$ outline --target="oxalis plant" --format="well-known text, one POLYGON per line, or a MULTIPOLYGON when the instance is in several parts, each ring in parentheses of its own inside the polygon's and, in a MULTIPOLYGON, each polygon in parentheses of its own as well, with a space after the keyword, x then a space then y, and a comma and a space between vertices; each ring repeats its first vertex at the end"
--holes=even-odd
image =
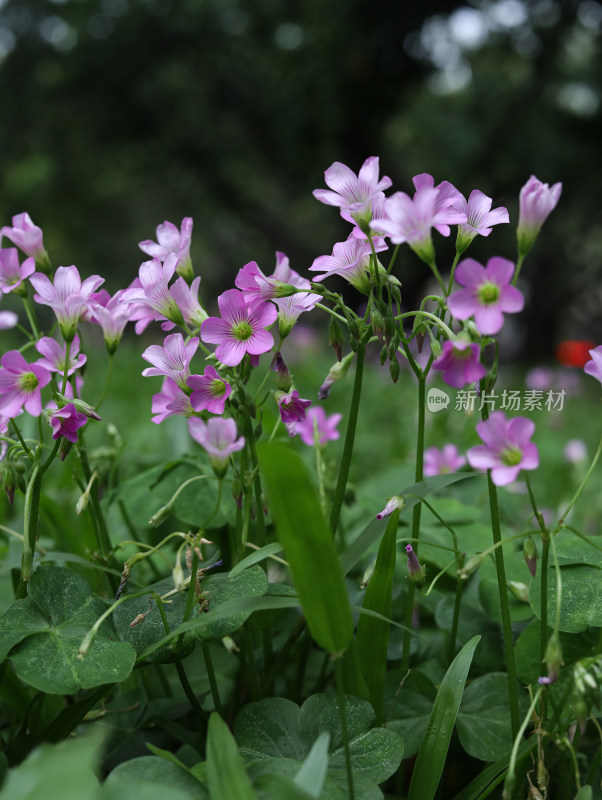
MULTIPOLYGON (((154 240, 139 243, 148 258, 131 284, 110 296, 98 274, 82 279, 76 266, 53 268, 40 230, 24 212, 0 231, 13 246, 0 248, 0 290, 21 298, 24 316, 3 310, 0 321, 14 345, 0 359, 0 420, 3 487, 23 522, 4 507, 1 628, 1 795, 13 800, 61 791, 61 797, 245 800, 249 798, 456 798, 599 798, 602 727, 602 539, 597 531, 582 532, 570 516, 599 460, 602 442, 557 516, 538 505, 539 446, 534 421, 511 412, 508 392, 495 392, 505 315, 521 313, 525 300, 517 284, 523 263, 562 192, 532 176, 520 191, 517 262, 493 254, 485 265, 465 255, 473 240, 510 221, 508 212, 477 189, 466 198, 452 185, 423 174, 414 177, 414 194, 385 194, 392 184, 371 156, 357 174, 339 162, 328 168, 316 199, 339 210, 350 234, 300 276, 280 252, 272 276, 249 262, 217 300, 220 316, 210 316, 198 299, 200 282, 190 256, 193 219, 159 225, 154 240), (387 368, 402 397, 416 388, 413 483, 395 477, 397 491, 368 508, 359 504, 349 471, 362 469, 353 461, 358 419, 367 425, 381 412, 362 403, 370 357, 387 368), (143 350, 144 376, 162 384, 152 400, 152 424, 177 416, 190 438, 184 455, 166 463, 162 456, 128 471, 122 430, 101 418, 122 336, 128 324, 166 337, 143 350), (319 387, 320 402, 300 397, 282 349, 301 315, 326 318, 336 361, 319 387), (471 401, 463 422, 481 441, 462 455, 451 441, 440 450, 426 439, 427 380, 434 374, 471 401), (104 362, 93 350, 94 327, 101 331, 109 358, 105 389, 92 395, 81 371, 104 362), (54 530, 69 542, 73 496, 95 544, 61 553, 54 530), (410 270, 432 275, 432 290, 414 310, 405 306, 401 281, 410 270), (437 265, 432 229, 445 237, 457 228, 454 263, 437 265), (352 391, 337 414, 326 410, 329 391, 347 375, 352 391), (324 286, 336 274, 352 285, 343 295, 324 286), (503 512, 505 498, 523 487, 510 519, 503 512), (484 524, 469 524, 482 500, 484 524), (342 437, 337 458, 329 442, 342 437)), ((602 383, 602 345, 590 350, 584 372, 602 383)), ((130 397, 132 418, 149 412, 130 397)))

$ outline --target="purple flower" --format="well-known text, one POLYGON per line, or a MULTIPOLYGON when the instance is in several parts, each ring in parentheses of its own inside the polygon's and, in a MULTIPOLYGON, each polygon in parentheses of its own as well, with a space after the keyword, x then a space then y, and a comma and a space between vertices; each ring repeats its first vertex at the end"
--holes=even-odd
MULTIPOLYGON (((36 349, 44 357, 35 362, 39 365, 50 371, 64 375, 66 366, 66 344, 61 345, 54 339, 50 337, 42 337, 35 345, 36 349)), ((79 354, 80 341, 77 335, 73 339, 69 352, 68 376, 71 376, 74 372, 85 364, 87 359, 86 354, 79 354)))
POLYGON ((448 443, 441 449, 434 447, 427 448, 424 453, 424 476, 427 477, 455 472, 466 464, 466 457, 459 455, 457 447, 453 444, 448 443))
POLYGON ((306 415, 306 409, 311 405, 311 401, 306 399, 301 399, 298 391, 293 390, 288 392, 278 391, 274 393, 275 398, 278 405, 282 421, 286 424, 304 422, 306 415))
POLYGON ((0 292, 7 293, 17 290, 21 294, 27 290, 21 283, 35 271, 35 259, 31 257, 25 259, 21 265, 19 262, 18 252, 16 248, 0 249, 0 292))
POLYGON ((152 257, 158 259, 162 262, 171 254, 176 255, 176 269, 179 274, 192 277, 192 265, 190 257, 190 249, 193 224, 193 219, 188 217, 183 219, 179 231, 175 224, 165 221, 156 228, 157 242, 146 240, 139 243, 140 249, 152 257))
POLYGON ((56 315, 63 338, 67 342, 72 341, 76 333, 78 322, 87 310, 90 297, 103 282, 104 278, 97 275, 90 276, 82 282, 76 266, 65 267, 61 266, 56 271, 53 284, 45 274, 35 273, 29 279, 37 292, 34 296, 34 300, 41 304, 50 306, 56 315))
POLYGON ((112 355, 116 351, 124 331, 125 327, 132 317, 134 305, 127 302, 126 297, 127 290, 119 290, 111 297, 106 290, 102 290, 90 298, 86 320, 101 325, 107 351, 112 355))
POLYGON ((528 253, 535 241, 542 225, 548 216, 558 203, 562 190, 562 184, 559 182, 550 187, 539 180, 532 174, 526 184, 522 187, 519 197, 519 221, 517 229, 517 237, 520 255, 528 253))
POLYGON ((61 436, 73 443, 76 443, 78 438, 77 430, 87 422, 88 417, 83 413, 78 412, 73 403, 69 403, 62 408, 47 410, 45 413, 53 430, 52 438, 57 439, 61 436))
POLYGON ((223 477, 227 469, 231 454, 242 449, 245 444, 245 437, 237 437, 237 430, 235 421, 229 418, 217 417, 210 418, 207 423, 195 417, 188 420, 189 433, 208 453, 212 467, 218 477, 223 477))
POLYGON ((448 340, 444 342, 442 355, 433 363, 433 368, 443 372, 443 380, 451 386, 458 389, 483 377, 487 371, 480 361, 480 346, 462 339, 456 339, 452 341, 448 340))
POLYGON ((321 446, 328 441, 338 439, 340 435, 336 428, 342 418, 342 414, 336 413, 327 417, 325 410, 319 406, 313 406, 308 409, 304 420, 295 422, 288 426, 289 433, 292 435, 299 435, 304 444, 312 447, 317 441, 321 446))
POLYGON ((173 379, 166 377, 163 383, 161 392, 153 395, 151 409, 153 414, 152 423, 159 424, 167 418, 174 415, 178 415, 189 417, 193 414, 193 409, 189 397, 176 383, 173 379))
POLYGON ((403 192, 397 192, 386 200, 386 208, 387 218, 373 219, 370 228, 388 236, 393 244, 407 243, 427 264, 434 260, 434 253, 430 228, 435 227, 443 236, 450 236, 450 225, 467 223, 467 214, 453 206, 461 196, 451 184, 444 182, 435 187, 432 176, 424 174, 413 178, 416 189, 413 199, 403 192))
POLYGON ((490 469, 493 483, 499 486, 507 485, 516 479, 521 469, 532 470, 539 466, 539 458, 537 446, 529 441, 535 430, 535 423, 524 417, 517 417, 507 420, 503 411, 493 411, 488 419, 477 424, 477 431, 484 444, 469 449, 467 453, 468 461, 473 468, 483 471, 490 469))
POLYGON ((340 208, 341 216, 349 222, 369 222, 372 212, 372 204, 377 196, 392 185, 391 179, 385 176, 379 180, 379 157, 368 157, 357 175, 347 166, 339 162, 334 162, 324 173, 325 182, 332 191, 317 189, 313 191, 314 197, 323 203, 340 208))
POLYGON ((51 381, 51 373, 45 368, 36 363, 28 364, 20 352, 15 349, 4 354, 1 359, 0 378, 0 415, 6 418, 16 417, 22 413, 23 408, 33 416, 39 416, 42 410, 41 399, 41 389, 51 381))
MULTIPOLYGON (((157 257, 140 265, 139 272, 139 284, 134 283, 124 293, 125 302, 141 304, 154 312, 149 321, 159 315, 176 324, 182 324, 183 320, 182 312, 169 290, 169 282, 175 273, 177 262, 177 256, 172 253, 167 256, 163 265, 157 257)), ((132 315, 132 319, 139 318, 139 315, 132 315)), ((136 331, 140 332, 137 326, 136 331)))
POLYGON ((204 342, 217 344, 215 355, 226 366, 237 366, 247 353, 258 356, 270 350, 274 343, 272 335, 265 329, 273 324, 277 316, 276 306, 268 302, 256 302, 250 305, 246 303, 242 292, 232 288, 218 296, 218 304, 222 318, 210 317, 202 323, 201 337, 204 342))
POLYGON ((592 359, 586 363, 584 367, 585 373, 590 375, 598 380, 602 383, 602 345, 600 345, 589 351, 592 359))
POLYGON ((13 227, 5 226, 0 229, 0 242, 3 235, 6 236, 11 242, 22 250, 26 255, 34 258, 36 262, 44 265, 48 265, 48 256, 43 244, 43 237, 42 230, 33 223, 28 213, 25 212, 12 217, 12 223, 13 227))
POLYGON ((387 516, 391 515, 395 510, 399 509, 401 510, 405 505, 405 501, 403 497, 399 496, 394 496, 389 498, 383 510, 379 512, 376 516, 378 520, 382 519, 387 516))
POLYGON ((368 242, 350 235, 347 241, 335 244, 331 256, 324 255, 316 258, 308 271, 323 273, 315 277, 319 281, 336 274, 344 278, 359 291, 366 295, 370 293, 369 265, 371 249, 368 242))
POLYGON ((175 333, 166 337, 163 346, 157 345, 151 345, 143 352, 142 357, 154 366, 143 370, 142 375, 146 377, 159 375, 172 378, 182 389, 186 390, 186 381, 190 374, 190 362, 197 350, 199 341, 198 337, 193 338, 186 344, 181 333, 175 333))
MULTIPOLYGON (((186 323, 194 328, 199 328, 204 320, 208 318, 208 315, 198 300, 199 285, 202 279, 198 275, 189 286, 183 277, 179 277, 170 288, 170 293, 182 314, 183 318, 186 323)), ((174 323, 170 321, 162 323, 163 330, 168 330, 174 327, 174 323)))
POLYGON ((186 382, 188 387, 193 390, 190 396, 190 402, 194 410, 198 412, 206 410, 213 414, 221 415, 224 411, 226 399, 230 396, 232 390, 230 385, 225 380, 221 378, 214 366, 208 365, 205 369, 203 375, 193 375, 189 376, 186 382))
POLYGON ((517 288, 510 285, 514 272, 514 264, 506 259, 497 256, 489 259, 486 268, 473 259, 466 259, 459 263, 455 275, 457 281, 466 288, 455 292, 447 299, 448 307, 454 317, 464 320, 474 315, 475 322, 482 335, 493 335, 503 327, 503 312, 514 313, 521 311, 524 305, 523 295, 517 288))
POLYGON ((506 207, 500 207, 491 211, 492 199, 479 190, 473 190, 467 201, 461 194, 459 201, 454 203, 454 207, 467 214, 467 222, 459 226, 456 246, 458 251, 463 252, 477 235, 489 236, 493 225, 509 223, 509 215, 506 207))

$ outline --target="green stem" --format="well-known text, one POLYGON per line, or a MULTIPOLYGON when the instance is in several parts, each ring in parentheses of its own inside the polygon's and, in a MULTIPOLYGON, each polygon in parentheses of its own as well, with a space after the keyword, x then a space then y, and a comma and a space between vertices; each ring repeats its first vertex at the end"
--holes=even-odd
POLYGON ((450 294, 452 289, 455 271, 457 264, 462 253, 457 251, 456 250, 456 255, 452 264, 446 297, 450 294))
POLYGON ((354 793, 353 776, 351 762, 346 710, 346 700, 343 688, 344 683, 342 662, 340 658, 335 658, 335 672, 338 702, 341 723, 341 727, 345 756, 345 761, 349 800, 354 800, 354 793))
POLYGON ((516 267, 515 273, 511 284, 515 287, 523 264, 524 258, 526 254, 519 254, 516 267))
POLYGON ((253 482, 256 506, 257 542, 262 547, 265 543, 265 525, 262 494, 261 478, 259 470, 259 465, 256 448, 255 439, 251 418, 247 416, 246 421, 246 433, 254 475, 253 482))
POLYGON ((95 407, 96 412, 100 408, 106 397, 111 383, 113 369, 114 359, 114 355, 112 352, 109 356, 109 363, 107 371, 107 375, 105 385, 102 393, 95 407))
POLYGON ((524 733, 542 692, 542 687, 539 687, 525 716, 522 723, 513 735, 514 741, 507 773, 506 778, 504 783, 503 800, 509 800, 512 795, 512 792, 516 778, 516 767, 519 747, 523 739, 524 733))
POLYGON ((27 295, 23 299, 25 309, 31 328, 34 337, 37 341, 41 338, 41 334, 37 325, 36 315, 30 299, 27 295))
POLYGON ((360 403, 366 345, 360 341, 357 350, 355 376, 343 453, 329 521, 331 531, 334 537, 338 526, 343 500, 349 474, 360 403))
MULTIPOLYGON (((495 551, 495 560, 502 621, 502 627, 506 657, 509 692, 511 725, 513 737, 516 737, 519 727, 519 716, 518 697, 512 632, 503 549, 500 545, 495 551)), ((496 545, 502 542, 497 493, 497 489, 491 478, 491 470, 487 470, 490 508, 493 540, 496 545)))
POLYGON ((69 365, 70 354, 71 348, 71 341, 66 342, 65 356, 65 365, 62 384, 61 393, 63 396, 65 393, 68 381, 69 365))
MULTIPOLYGON (((425 418, 426 392, 426 379, 421 370, 418 379, 418 418, 417 433, 415 479, 416 484, 423 480, 425 418)), ((405 627, 403 638, 403 652, 401 664, 402 675, 409 669, 410 648, 412 633, 412 620, 415 592, 415 585, 410 581, 407 592, 403 623, 405 627)), ((420 534, 420 526, 422 503, 418 503, 413 507, 412 528, 412 538, 416 542, 415 551, 418 556, 418 546, 420 534)))
MULTIPOLYGON (((453 616, 448 646, 448 661, 451 663, 455 655, 456 643, 460 612, 463 586, 463 581, 457 576, 456 583, 456 587, 453 616)), ((460 563, 458 568, 461 568, 460 563)))
POLYGON ((18 439, 25 452, 29 458, 33 458, 33 454, 23 438, 15 419, 11 418, 10 422, 14 432, 18 439))
POLYGON ((21 599, 27 596, 27 584, 31 576, 35 548, 41 484, 43 472, 40 462, 41 448, 37 448, 35 456, 35 461, 26 492, 24 506, 24 526, 23 545, 20 582, 17 589, 16 598, 21 599))
POLYGON ((408 317, 414 317, 416 316, 425 317, 437 324, 445 334, 448 339, 454 339, 455 336, 452 330, 444 323, 442 319, 427 311, 420 310, 416 311, 405 312, 395 317, 395 320, 398 321, 408 317))
POLYGON ((548 613, 548 574, 549 552, 551 538, 548 530, 547 532, 542 516, 537 507, 530 479, 528 473, 525 473, 525 478, 531 505, 536 520, 541 530, 542 536, 542 559, 540 575, 540 589, 541 593, 540 606, 540 662, 544 661, 547 643, 548 613))
POLYGON ((216 679, 210 650, 207 641, 203 640, 202 643, 202 650, 206 668, 215 709, 221 717, 223 711, 219 690, 216 679))

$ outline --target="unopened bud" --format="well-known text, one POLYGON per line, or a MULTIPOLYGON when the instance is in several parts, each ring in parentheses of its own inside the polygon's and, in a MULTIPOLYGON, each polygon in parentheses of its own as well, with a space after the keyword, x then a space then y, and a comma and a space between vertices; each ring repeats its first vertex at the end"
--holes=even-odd
POLYGON ((507 584, 512 594, 521 602, 525 603, 529 603, 529 589, 527 585, 521 582, 513 581, 509 580, 507 584))
POLYGON ((523 555, 532 577, 535 577, 537 564, 537 551, 535 543, 532 537, 530 536, 523 541, 523 555))
POLYGON ((388 348, 386 344, 382 347, 379 358, 379 360, 382 367, 385 363, 387 359, 388 355, 388 348))
POLYGON ((380 341, 382 341, 385 333, 385 320, 382 314, 376 308, 372 308, 370 316, 372 325, 373 331, 380 341))
POLYGON ((412 545, 406 545, 408 578, 420 589, 424 585, 425 579, 425 566, 420 564, 416 555, 413 550, 412 545))
POLYGON ((276 372, 276 384, 281 391, 288 392, 292 385, 292 377, 284 360, 280 351, 278 351, 272 362, 272 371, 276 372))
POLYGON ((8 500, 11 505, 13 504, 14 496, 16 485, 16 479, 15 472, 12 466, 7 464, 3 471, 2 486, 5 491, 8 500))
POLYGON ((58 403, 61 407, 70 403, 74 405, 77 411, 84 414, 89 418, 98 421, 102 419, 91 405, 80 399, 76 398, 68 398, 64 395, 60 393, 57 393, 58 403))
POLYGON ((354 356, 353 352, 346 355, 342 360, 337 362, 331 367, 327 376, 321 387, 320 387, 318 395, 320 400, 323 400, 327 398, 330 392, 331 386, 342 379, 346 376, 354 356))
POLYGON ((335 317, 331 317, 329 328, 329 345, 333 347, 337 359, 340 363, 342 356, 342 351, 343 339, 341 327, 339 323, 335 317))
POLYGON ((171 514, 172 508, 172 504, 168 503, 160 508, 149 520, 148 524, 151 526, 156 527, 164 521, 171 514))
POLYGON ((552 684, 557 680, 560 668, 563 664, 563 658, 562 649, 559 638, 558 632, 554 631, 548 640, 543 661, 546 665, 548 669, 548 677, 539 677, 538 682, 543 685, 552 684))
POLYGON ((365 571, 360 587, 362 589, 366 589, 374 572, 376 562, 373 562, 365 571))
POLYGON ((398 509, 400 510, 404 508, 405 504, 405 499, 401 496, 391 496, 388 500, 383 510, 379 512, 375 517, 380 520, 387 516, 391 515, 394 511, 398 509))
POLYGON ((463 580, 467 579, 470 575, 478 569, 482 563, 486 555, 482 553, 474 556, 469 559, 457 572, 459 578, 463 580))
POLYGON ((389 367, 390 375, 394 383, 398 382, 400 371, 400 367, 399 363, 396 358, 390 361, 389 367))

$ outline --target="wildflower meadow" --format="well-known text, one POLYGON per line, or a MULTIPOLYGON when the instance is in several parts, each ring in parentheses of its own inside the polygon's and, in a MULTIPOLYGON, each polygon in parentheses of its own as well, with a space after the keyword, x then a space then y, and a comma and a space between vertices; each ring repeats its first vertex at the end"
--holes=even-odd
POLYGON ((192 218, 161 223, 140 246, 142 264, 122 268, 123 285, 110 295, 102 275, 87 275, 44 246, 43 221, 19 212, 0 229, 1 328, 0 411, 2 498, 0 517, 0 797, 11 798, 210 800, 403 800, 591 800, 602 797, 602 502, 600 490, 602 342, 564 342, 561 363, 527 370, 507 357, 505 332, 539 300, 523 283, 532 250, 569 197, 533 175, 514 191, 517 219, 481 191, 418 173, 411 187, 396 188, 371 156, 358 171, 335 161, 314 193, 325 214, 341 214, 341 241, 301 266, 277 250, 274 264, 233 265, 228 288, 215 298, 203 294, 203 253, 195 249, 192 218), (403 281, 418 273, 429 290, 419 303, 407 302, 403 281), (496 231, 507 224, 516 228, 516 251, 496 250, 496 231), (468 252, 477 237, 486 239, 489 256, 483 264, 468 252))

